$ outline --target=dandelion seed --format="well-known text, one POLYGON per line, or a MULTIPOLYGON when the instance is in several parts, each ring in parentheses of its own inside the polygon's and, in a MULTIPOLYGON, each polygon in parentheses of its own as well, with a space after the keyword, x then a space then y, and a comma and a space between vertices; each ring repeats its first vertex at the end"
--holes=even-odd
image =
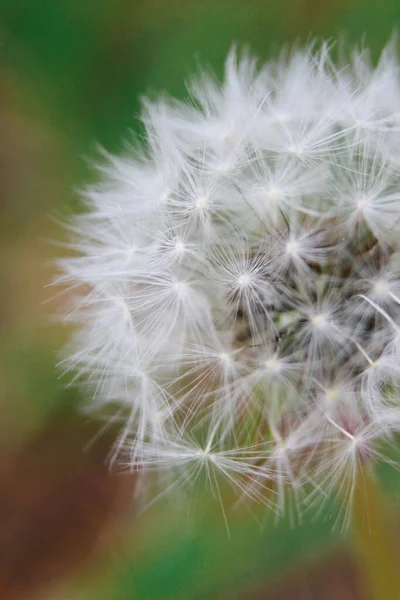
POLYGON ((297 513, 334 490, 352 500, 356 478, 366 463, 388 459, 378 445, 400 430, 400 84, 398 63, 391 45, 384 51, 377 67, 372 67, 366 53, 354 51, 349 65, 334 66, 327 43, 284 54, 259 70, 251 57, 229 54, 223 84, 206 74, 191 85, 192 105, 166 100, 146 102, 144 110, 145 149, 131 147, 119 158, 104 153, 101 183, 85 191, 87 210, 69 226, 73 257, 60 260, 60 284, 70 286, 74 299, 66 320, 77 328, 62 364, 89 382, 94 407, 115 406, 122 425, 114 456, 145 477, 156 478, 163 494, 177 488, 191 488, 202 479, 220 503, 224 485, 240 497, 297 513))

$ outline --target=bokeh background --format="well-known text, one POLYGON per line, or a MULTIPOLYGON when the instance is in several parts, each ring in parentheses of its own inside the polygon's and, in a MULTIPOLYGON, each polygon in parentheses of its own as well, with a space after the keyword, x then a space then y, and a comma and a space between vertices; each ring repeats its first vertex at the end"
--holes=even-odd
MULTIPOLYGON (((265 60, 276 53, 283 44, 316 36, 343 37, 351 43, 364 41, 371 48, 374 59, 400 23, 400 2, 396 0, 0 0, 0 523, 0 598, 10 600, 190 600, 194 599, 347 600, 366 598, 361 575, 348 538, 332 526, 336 514, 332 507, 306 516, 301 524, 292 525, 289 519, 276 522, 270 515, 235 512, 228 514, 229 535, 218 505, 205 496, 176 504, 164 500, 138 516, 134 478, 108 470, 107 457, 114 433, 112 427, 98 435, 103 424, 84 412, 80 389, 69 385, 56 368, 60 350, 68 335, 55 318, 63 301, 48 285, 55 273, 54 260, 66 251, 52 242, 66 240, 60 222, 81 208, 77 190, 95 176, 90 164, 97 156, 99 143, 111 152, 121 149, 128 130, 140 131, 140 96, 164 91, 182 98, 186 95, 185 81, 202 66, 210 67, 221 77, 225 56, 233 43, 246 47, 265 60)), ((393 523, 398 522, 400 475, 382 473, 393 508, 393 523)))

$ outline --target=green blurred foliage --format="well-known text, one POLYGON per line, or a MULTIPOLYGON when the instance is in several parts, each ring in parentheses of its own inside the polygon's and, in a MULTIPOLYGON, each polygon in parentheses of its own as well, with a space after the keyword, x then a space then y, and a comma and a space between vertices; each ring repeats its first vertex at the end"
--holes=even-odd
POLYGON ((235 518, 229 538, 226 529, 212 522, 222 514, 209 516, 201 532, 168 535, 150 554, 124 565, 119 569, 99 596, 99 600, 106 600, 112 597, 116 600, 123 600, 132 597, 154 600, 161 598, 172 600, 184 600, 189 597, 195 600, 205 598, 230 598, 239 597, 244 590, 255 588, 264 579, 274 578, 301 556, 303 560, 310 552, 310 548, 323 545, 331 536, 330 526, 327 521, 307 522, 304 526, 291 527, 286 519, 275 523, 270 518, 263 530, 253 521, 238 522, 235 518))
POLYGON ((140 108, 139 99, 141 94, 160 89, 181 97, 185 94, 185 80, 196 72, 199 64, 209 66, 221 75, 225 57, 232 44, 245 45, 262 58, 266 58, 283 44, 297 38, 306 39, 312 36, 336 37, 344 33, 353 41, 359 41, 365 33, 376 54, 400 22, 400 6, 397 0, 386 0, 378 5, 375 0, 334 0, 324 3, 314 0, 253 0, 247 3, 240 0, 113 0, 75 0, 30 2, 26 0, 2 0, 0 7, 2 34, 2 57, 5 64, 15 71, 35 97, 46 105, 47 119, 71 136, 75 151, 97 140, 111 149, 118 147, 121 137, 129 126, 133 127, 140 108))
MULTIPOLYGON (((0 83, 6 94, 0 105, 12 125, 8 134, 21 140, 8 151, 16 166, 17 175, 0 207, 4 242, 0 247, 0 268, 7 284, 0 331, 0 383, 13 404, 6 412, 13 424, 10 434, 17 445, 22 434, 39 427, 47 415, 69 402, 78 402, 76 392, 67 391, 55 368, 57 350, 64 336, 56 329, 42 323, 48 309, 40 304, 52 294, 40 292, 52 272, 47 261, 63 253, 44 243, 33 258, 27 251, 25 271, 14 258, 17 247, 29 247, 41 237, 62 239, 62 230, 49 223, 48 215, 65 214, 78 209, 76 189, 93 176, 87 160, 95 159, 97 142, 114 152, 120 149, 129 129, 139 131, 140 99, 143 94, 153 95, 161 90, 182 98, 186 95, 185 83, 204 65, 222 76, 224 60, 233 43, 247 47, 263 60, 277 52, 282 45, 298 38, 304 41, 313 36, 336 37, 343 35, 347 41, 360 42, 365 34, 366 44, 372 48, 375 57, 400 23, 400 3, 396 0, 330 0, 249 0, 19 0, 0 0, 0 83), (12 284, 17 276, 19 287, 12 284)), ((169 515, 169 505, 161 501, 148 516, 140 517, 128 528, 126 547, 116 552, 104 570, 84 576, 66 592, 68 598, 100 600, 214 598, 230 597, 291 567, 298 558, 338 540, 331 532, 330 512, 323 513, 315 522, 310 515, 303 525, 292 528, 287 518, 276 523, 270 517, 261 531, 253 517, 230 516, 231 539, 227 534, 219 508, 197 505, 197 516, 190 527, 180 514, 169 515)), ((384 471, 384 475, 398 490, 398 480, 384 471)))

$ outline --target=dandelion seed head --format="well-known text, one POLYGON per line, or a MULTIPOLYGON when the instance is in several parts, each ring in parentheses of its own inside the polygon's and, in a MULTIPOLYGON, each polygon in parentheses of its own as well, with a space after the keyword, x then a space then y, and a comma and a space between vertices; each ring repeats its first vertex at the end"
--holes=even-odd
POLYGON ((84 191, 88 209, 68 225, 73 256, 61 260, 59 283, 70 288, 71 305, 64 319, 75 328, 61 366, 86 381, 93 407, 116 407, 121 429, 114 456, 168 489, 193 486, 201 476, 217 498, 222 484, 243 498, 285 510, 289 494, 300 511, 316 493, 324 495, 356 475, 361 464, 386 457, 377 448, 400 429, 400 75, 393 43, 383 52, 377 67, 373 67, 366 52, 352 52, 349 63, 334 66, 328 43, 288 52, 261 68, 248 54, 230 53, 222 83, 205 73, 190 85, 190 104, 166 100, 146 101, 143 114, 146 141, 118 158, 104 153, 100 183, 84 191))

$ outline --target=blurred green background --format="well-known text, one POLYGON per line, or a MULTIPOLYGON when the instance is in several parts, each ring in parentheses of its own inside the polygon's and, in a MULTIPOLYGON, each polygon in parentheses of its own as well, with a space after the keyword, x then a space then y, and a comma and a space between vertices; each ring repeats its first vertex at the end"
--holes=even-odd
MULTIPOLYGON (((342 37, 351 42, 365 41, 375 56, 400 24, 399 0, 109 0, 0 0, 0 405, 0 597, 9 599, 122 600, 258 598, 291 600, 363 598, 355 565, 345 538, 332 528, 334 509, 306 517, 303 523, 292 526, 289 518, 276 523, 270 515, 230 512, 228 534, 218 505, 203 497, 174 504, 164 501, 137 517, 133 478, 107 472, 106 461, 113 431, 95 438, 101 424, 82 412, 83 401, 78 390, 68 386, 55 367, 59 350, 68 335, 54 319, 62 303, 47 286, 55 271, 52 261, 64 251, 48 241, 65 239, 58 222, 80 208, 76 190, 94 177, 89 162, 97 157, 97 143, 114 152, 120 149, 129 129, 140 130, 140 96, 164 91, 182 98, 186 95, 185 81, 202 66, 210 67, 221 77, 225 57, 233 42, 246 47, 264 60, 277 53, 283 44, 316 36, 342 37)), ((395 497, 400 478, 386 477, 395 497)))

